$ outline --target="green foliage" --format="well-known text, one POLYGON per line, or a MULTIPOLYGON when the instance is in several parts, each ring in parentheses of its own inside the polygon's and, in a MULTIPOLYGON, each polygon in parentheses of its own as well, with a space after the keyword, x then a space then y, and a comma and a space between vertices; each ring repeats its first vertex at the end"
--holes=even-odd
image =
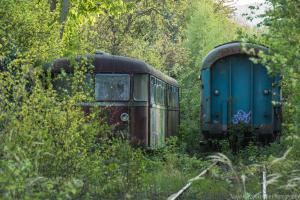
POLYGON ((234 125, 229 128, 228 135, 228 141, 230 145, 230 148, 235 152, 239 151, 239 150, 247 145, 251 141, 257 141, 254 139, 258 139, 259 138, 255 138, 254 131, 248 124, 240 123, 241 124, 234 125))
POLYGON ((95 43, 96 48, 100 49, 115 55, 125 55, 143 60, 152 65, 156 68, 173 75, 177 75, 176 71, 183 66, 187 58, 186 53, 181 45, 184 25, 186 20, 186 12, 189 0, 177 1, 168 0, 166 1, 158 1, 152 0, 148 1, 134 0, 129 1, 124 1, 123 3, 125 11, 117 15, 107 9, 103 9, 104 15, 100 15, 96 17, 88 37, 95 43))
POLYGON ((184 194, 183 199, 230 199, 230 193, 231 191, 229 186, 227 182, 215 179, 215 180, 208 179, 208 180, 203 179, 198 181, 194 184, 193 185, 188 192, 189 193, 184 194))
MULTIPOLYGON (((201 62, 206 54, 216 45, 234 40, 239 26, 227 18, 233 11, 221 1, 204 0, 198 1, 160 1, 120 0, 114 1, 102 0, 98 1, 90 0, 81 1, 67 0, 2 0, 0 7, 0 109, 0 199, 165 199, 185 185, 187 181, 209 166, 211 162, 199 157, 203 156, 199 143, 202 138, 199 132, 199 98, 200 84, 197 80, 201 62), (58 78, 65 78, 72 83, 68 91, 58 93, 53 87, 51 76, 43 71, 45 64, 64 56, 72 57, 92 53, 97 49, 102 49, 111 53, 136 57, 177 78, 181 85, 181 133, 178 138, 170 138, 166 147, 152 152, 132 148, 128 142, 108 137, 112 128, 98 118, 102 110, 95 109, 85 116, 79 103, 93 101, 93 93, 84 82, 84 76, 89 70, 90 64, 88 60, 73 63, 75 71, 74 75, 61 74, 58 78), (186 154, 195 154, 198 158, 186 154)), ((260 41, 270 47, 273 56, 262 56, 269 68, 284 74, 283 86, 285 100, 284 109, 284 138, 266 148, 251 144, 233 154, 227 141, 221 141, 222 154, 215 154, 210 160, 220 162, 203 179, 196 182, 182 198, 187 199, 213 198, 217 192, 229 198, 233 195, 240 195, 245 199, 260 193, 261 166, 265 165, 268 173, 268 191, 272 194, 299 194, 299 159, 300 154, 299 125, 300 114, 299 99, 299 49, 298 8, 295 2, 272 0, 274 8, 266 13, 265 25, 269 28, 263 35, 252 37, 251 41, 260 41), (290 145, 294 148, 285 153, 290 145)), ((233 135, 239 139, 241 130, 238 128, 233 135)))
POLYGON ((203 0, 199 1, 193 1, 189 9, 189 13, 190 13, 185 34, 184 47, 190 52, 189 61, 181 72, 179 78, 180 83, 182 87, 181 90, 181 116, 183 120, 181 122, 181 138, 187 145, 187 150, 192 153, 200 152, 199 143, 202 139, 200 131, 199 113, 200 109, 200 100, 199 96, 200 90, 200 82, 198 78, 200 74, 201 62, 208 53, 211 50, 216 46, 222 43, 229 42, 235 39, 235 32, 238 26, 228 19, 226 15, 222 12, 216 12, 214 2, 209 0, 203 0))
POLYGON ((264 29, 261 35, 248 35, 244 36, 245 40, 263 44, 270 48, 270 54, 266 55, 261 55, 261 59, 260 61, 267 65, 270 73, 279 73, 283 76, 281 83, 284 101, 282 102, 283 110, 283 130, 279 152, 274 151, 272 152, 273 156, 269 155, 266 159, 272 159, 275 154, 283 154, 286 149, 293 147, 289 154, 285 157, 284 162, 280 162, 273 166, 271 171, 281 175, 276 184, 271 186, 272 193, 278 194, 295 194, 299 193, 300 185, 298 181, 298 176, 293 173, 299 169, 299 155, 300 150, 299 146, 300 142, 299 137, 299 127, 300 115, 299 104, 300 100, 299 79, 300 74, 299 67, 299 60, 298 56, 299 52, 299 38, 300 34, 297 22, 300 18, 299 11, 299 3, 292 1, 269 0, 265 1, 272 7, 263 15, 264 19, 260 25, 264 29))
POLYGON ((127 142, 109 139, 110 126, 99 120, 99 110, 94 110, 86 117, 78 103, 91 101, 92 96, 85 86, 84 75, 89 69, 89 60, 74 64, 75 73, 69 77, 63 72, 58 78, 66 78, 72 84, 68 91, 58 93, 53 89, 51 77, 43 71, 45 63, 63 56, 70 56, 92 52, 97 48, 106 48, 105 42, 115 41, 109 37, 105 41, 96 37, 100 33, 105 34, 112 30, 103 25, 98 26, 102 19, 112 20, 122 27, 124 16, 135 15, 141 15, 140 11, 154 10, 149 13, 142 13, 143 17, 135 19, 135 23, 124 36, 119 31, 120 41, 125 41, 122 50, 133 56, 147 60, 163 69, 164 63, 169 63, 167 67, 179 66, 174 56, 186 59, 176 47, 180 47, 180 34, 178 30, 183 22, 182 14, 185 9, 184 3, 172 4, 170 0, 161 11, 160 3, 154 1, 148 5, 143 2, 102 1, 100 7, 95 7, 94 1, 68 1, 54 1, 2 1, 0 7, 1 18, 0 23, 1 64, 0 81, 0 105, 1 109, 0 118, 0 199, 142 199, 165 198, 179 188, 195 171, 207 163, 180 153, 176 146, 178 142, 174 141, 164 149, 151 156, 138 149, 133 149, 127 142), (178 16, 164 16, 165 11, 170 14, 178 16), (173 9, 182 10, 178 13, 173 9), (139 33, 138 28, 144 28, 139 33), (124 15, 123 10, 129 11, 124 15), (101 30, 94 29, 101 26, 101 30), (149 38, 144 36, 149 33, 149 38))

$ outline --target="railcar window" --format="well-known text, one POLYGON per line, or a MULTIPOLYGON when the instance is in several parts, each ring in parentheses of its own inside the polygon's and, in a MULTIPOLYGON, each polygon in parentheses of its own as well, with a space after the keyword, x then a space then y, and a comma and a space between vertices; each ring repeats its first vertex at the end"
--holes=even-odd
POLYGON ((175 92, 174 91, 175 103, 175 107, 179 107, 179 88, 175 87, 174 86, 175 92))
POLYGON ((144 74, 137 74, 135 75, 134 76, 134 85, 133 92, 134 100, 137 101, 148 101, 148 75, 144 74))
POLYGON ((165 100, 166 102, 166 84, 164 82, 160 82, 162 83, 161 86, 161 90, 160 103, 161 105, 165 105, 166 104, 165 100))
POLYGON ((83 86, 83 90, 87 93, 91 93, 91 97, 94 95, 92 94, 94 90, 94 84, 93 75, 91 73, 87 73, 85 76, 84 84, 83 86))
POLYGON ((167 103, 165 102, 166 96, 166 83, 154 77, 151 77, 151 103, 153 104, 160 105, 164 105, 167 103))
POLYGON ((130 76, 127 74, 96 74, 95 79, 95 91, 96 101, 128 101, 130 98, 130 76))
POLYGON ((159 80, 157 80, 157 83, 155 88, 156 92, 155 99, 155 104, 160 105, 161 90, 161 81, 159 80))
MULTIPOLYGON (((76 90, 76 89, 76 88, 71 89, 72 87, 71 88, 72 83, 74 80, 73 74, 66 73, 66 71, 54 76, 52 83, 54 88, 59 94, 63 94, 67 95, 71 94, 72 90, 76 90)), ((82 90, 87 93, 92 93, 94 86, 92 76, 90 73, 87 73, 85 77, 84 81, 77 90, 82 90)))
POLYGON ((151 77, 151 103, 154 104, 155 104, 156 90, 156 79, 153 77, 151 77))
POLYGON ((168 89, 168 106, 171 107, 179 107, 179 89, 177 87, 173 86, 169 86, 168 89))

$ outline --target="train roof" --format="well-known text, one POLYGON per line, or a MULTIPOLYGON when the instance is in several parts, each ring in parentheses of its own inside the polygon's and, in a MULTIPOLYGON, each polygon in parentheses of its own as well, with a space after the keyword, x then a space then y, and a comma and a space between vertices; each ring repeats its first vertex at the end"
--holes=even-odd
POLYGON ((255 44, 238 42, 229 42, 231 43, 226 43, 218 46, 210 52, 209 53, 204 60, 202 65, 202 69, 210 68, 216 61, 222 58, 233 55, 240 54, 246 54, 252 56, 257 56, 260 51, 267 53, 268 53, 268 48, 264 46, 255 44), (251 50, 254 49, 254 51, 251 50))
MULTIPOLYGON (((142 61, 128 57, 112 55, 103 53, 99 54, 96 53, 95 55, 88 55, 87 58, 92 60, 91 61, 95 67, 94 69, 94 73, 122 73, 145 74, 150 74, 162 80, 171 85, 178 86, 177 80, 164 74, 150 65, 142 61)), ((54 61, 51 66, 51 73, 59 73, 62 69, 69 73, 73 72, 73 69, 70 64, 70 59, 66 58, 62 58, 54 61)))

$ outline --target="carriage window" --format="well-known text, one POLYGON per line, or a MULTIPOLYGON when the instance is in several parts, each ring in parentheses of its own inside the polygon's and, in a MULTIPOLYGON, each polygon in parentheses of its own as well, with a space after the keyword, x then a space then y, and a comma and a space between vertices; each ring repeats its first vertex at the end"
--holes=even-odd
POLYGON ((93 76, 91 73, 87 73, 85 76, 84 82, 83 85, 83 89, 86 94, 89 93, 91 93, 91 96, 93 96, 94 87, 94 83, 93 76))
POLYGON ((168 89, 168 103, 169 107, 179 107, 179 90, 178 88, 173 86, 169 86, 168 89))
POLYGON ((73 84, 75 80, 73 74, 63 72, 59 74, 55 74, 55 75, 52 81, 53 87, 60 95, 70 95, 72 91, 73 92, 79 91, 83 90, 86 94, 94 92, 93 91, 94 86, 93 81, 93 75, 89 73, 86 74, 84 78, 84 81, 81 83, 79 88, 70 87, 75 84, 73 84))
POLYGON ((155 104, 160 105, 161 90, 161 81, 159 80, 157 80, 157 83, 155 87, 155 92, 156 90, 155 97, 155 104))
POLYGON ((161 84, 160 91, 161 89, 160 96, 159 100, 160 99, 159 103, 160 101, 160 105, 165 105, 166 95, 166 84, 163 82, 161 82, 161 84))
POLYGON ((148 101, 148 75, 142 74, 138 74, 134 75, 134 89, 134 100, 137 101, 148 101))
POLYGON ((175 87, 173 87, 175 91, 174 92, 174 99, 175 97, 174 101, 174 105, 175 107, 179 107, 179 88, 175 87))
POLYGON ((165 105, 166 91, 166 84, 162 81, 158 79, 154 78, 156 77, 151 77, 151 103, 158 105, 165 105))
POLYGON ((155 104, 156 90, 156 79, 153 77, 151 77, 151 103, 154 104, 155 104))
POLYGON ((127 74, 96 74, 95 79, 95 91, 96 101, 125 101, 129 100, 130 96, 130 76, 127 74))

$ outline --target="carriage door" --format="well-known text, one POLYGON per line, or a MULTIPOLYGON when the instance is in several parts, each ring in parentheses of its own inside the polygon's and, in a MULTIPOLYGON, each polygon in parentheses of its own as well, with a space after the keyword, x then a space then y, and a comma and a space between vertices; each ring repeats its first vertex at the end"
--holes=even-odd
POLYGON ((254 91, 254 95, 253 116, 253 124, 254 126, 263 125, 271 125, 272 121, 273 114, 272 111, 272 84, 273 80, 272 79, 270 75, 269 77, 267 70, 263 65, 259 64, 255 64, 254 67, 254 91))
POLYGON ((228 110, 228 106, 229 86, 229 70, 228 61, 226 58, 218 61, 212 66, 211 81, 212 79, 211 94, 211 123, 220 126, 219 128, 225 131, 226 129, 227 124, 228 120, 228 113, 227 115, 228 110))
POLYGON ((151 86, 150 95, 151 104, 150 107, 150 147, 154 148, 161 147, 164 145, 165 136, 166 128, 166 110, 167 112, 166 105, 166 84, 162 81, 152 76, 151 77, 151 83, 150 88, 151 86))
POLYGON ((252 86, 253 78, 253 64, 249 59, 247 55, 237 55, 228 57, 230 66, 231 76, 230 80, 231 84, 230 95, 231 96, 230 101, 230 109, 231 123, 234 124, 242 123, 251 124, 252 122, 252 118, 253 112, 252 108, 253 100, 253 84, 252 86))
POLYGON ((270 124, 272 120, 272 106, 270 102, 272 101, 272 82, 267 72, 266 68, 259 64, 253 64, 247 55, 234 55, 222 59, 216 62, 212 69, 212 106, 211 104, 212 113, 211 111, 212 123, 225 125, 228 124, 235 124, 244 123, 252 125, 270 124))

